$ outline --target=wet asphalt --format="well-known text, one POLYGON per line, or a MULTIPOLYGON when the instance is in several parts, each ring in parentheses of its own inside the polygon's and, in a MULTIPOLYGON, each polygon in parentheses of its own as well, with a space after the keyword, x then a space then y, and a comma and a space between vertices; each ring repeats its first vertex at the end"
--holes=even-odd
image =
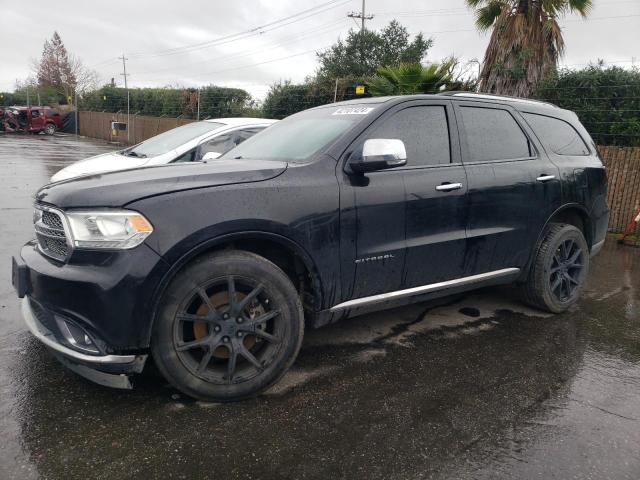
POLYGON ((640 249, 609 242, 593 262, 586 293, 573 312, 552 316, 522 306, 509 287, 488 289, 440 301, 376 313, 307 333, 297 364, 277 386, 257 399, 234 404, 210 404, 193 401, 173 390, 152 370, 139 378, 133 391, 117 391, 94 385, 64 369, 28 332, 20 318, 19 303, 10 285, 10 257, 32 236, 31 209, 33 194, 57 170, 73 161, 115 148, 95 141, 65 137, 0 135, 0 321, 0 479, 155 478, 214 478, 513 479, 640 479, 640 249))

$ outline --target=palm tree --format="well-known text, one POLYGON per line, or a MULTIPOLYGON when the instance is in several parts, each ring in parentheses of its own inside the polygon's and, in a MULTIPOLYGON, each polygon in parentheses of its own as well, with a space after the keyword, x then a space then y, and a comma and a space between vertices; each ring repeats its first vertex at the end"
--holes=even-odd
POLYGON ((557 64, 559 57, 563 54, 565 46, 561 29, 557 21, 559 15, 576 12, 585 18, 593 4, 592 0, 466 0, 469 6, 476 9, 476 24, 479 30, 484 31, 493 28, 489 44, 485 53, 484 63, 480 77, 480 90, 485 92, 527 97, 531 95, 538 84, 557 64))
POLYGON ((433 64, 426 67, 420 64, 401 64, 397 67, 379 67, 376 75, 367 82, 371 95, 378 96, 411 94, 426 93, 437 93, 445 89, 453 82, 453 70, 457 63, 456 59, 450 58, 439 64, 433 64))

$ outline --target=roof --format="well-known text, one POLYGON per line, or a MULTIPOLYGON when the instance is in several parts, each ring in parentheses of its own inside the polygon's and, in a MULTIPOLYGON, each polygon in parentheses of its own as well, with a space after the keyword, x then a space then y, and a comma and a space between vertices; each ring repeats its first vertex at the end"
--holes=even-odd
POLYGON ((451 91, 437 94, 426 94, 406 95, 379 97, 367 97, 339 102, 326 105, 324 106, 332 106, 359 104, 378 104, 391 101, 404 101, 416 99, 436 98, 446 96, 460 99, 461 100, 466 99, 473 100, 488 101, 511 104, 515 107, 522 105, 526 105, 559 109, 556 105, 546 102, 531 99, 472 92, 460 91, 451 91))
POLYGON ((53 109, 53 107, 49 106, 43 106, 33 105, 29 106, 19 105, 11 105, 13 106, 0 107, 1 108, 27 109, 31 108, 32 109, 53 109))
POLYGON ((541 106, 542 105, 555 108, 560 108, 555 105, 548 102, 532 99, 517 97, 502 95, 498 95, 483 93, 456 91, 451 91, 449 92, 443 92, 439 94, 440 96, 465 97, 471 99, 490 100, 513 103, 533 104, 541 106))
POLYGON ((269 125, 277 122, 278 120, 260 118, 246 117, 231 117, 227 118, 223 118, 209 119, 203 121, 217 123, 222 123, 228 126, 239 126, 251 124, 252 125, 269 125))
POLYGON ((324 105, 316 108, 321 108, 333 106, 351 105, 358 104, 369 104, 376 107, 380 106, 385 103, 399 103, 412 100, 429 99, 441 99, 445 96, 452 100, 464 101, 465 100, 472 100, 482 102, 501 104, 507 104, 519 111, 524 112, 541 114, 559 118, 569 121, 573 121, 577 118, 574 112, 562 108, 550 103, 532 99, 496 95, 483 93, 467 92, 444 92, 437 94, 428 94, 406 95, 382 97, 367 97, 324 105))

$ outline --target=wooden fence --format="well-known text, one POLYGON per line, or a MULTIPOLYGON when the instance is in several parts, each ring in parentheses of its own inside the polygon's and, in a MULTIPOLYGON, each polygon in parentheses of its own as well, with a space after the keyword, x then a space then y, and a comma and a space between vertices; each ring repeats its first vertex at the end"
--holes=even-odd
POLYGON ((193 122, 191 119, 186 119, 166 117, 158 117, 135 115, 130 115, 129 136, 126 131, 119 131, 117 139, 112 139, 111 122, 127 122, 127 117, 126 113, 93 112, 87 111, 82 111, 79 115, 79 121, 80 135, 110 141, 115 140, 119 143, 126 145, 131 145, 136 144, 158 134, 182 125, 193 122))
MULTIPOLYGON (((610 231, 621 232, 631 220, 633 214, 640 206, 640 147, 626 147, 600 146, 599 150, 604 163, 607 167, 609 197, 608 202, 611 209, 610 231)), ((119 132, 118 142, 124 144, 135 144, 153 136, 181 125, 189 123, 194 120, 165 117, 158 117, 131 115, 131 122, 128 142, 126 132, 119 132)), ((127 122, 126 113, 91 112, 80 112, 80 134, 84 136, 101 139, 108 141, 112 141, 110 125, 112 121, 127 122)))
POLYGON ((611 212, 609 227, 611 232, 622 232, 632 219, 633 214, 640 208, 640 147, 628 147, 600 146, 599 151, 603 161, 607 168, 608 186, 608 202, 611 212))

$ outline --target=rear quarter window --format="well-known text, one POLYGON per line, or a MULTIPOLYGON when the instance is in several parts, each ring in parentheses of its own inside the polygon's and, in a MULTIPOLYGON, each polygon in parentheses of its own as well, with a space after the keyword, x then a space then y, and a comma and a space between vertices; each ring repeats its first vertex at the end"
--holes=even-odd
POLYGON ((523 113, 523 115, 542 143, 558 155, 571 156, 585 156, 591 153, 587 145, 574 127, 566 121, 543 115, 528 113, 523 113))

